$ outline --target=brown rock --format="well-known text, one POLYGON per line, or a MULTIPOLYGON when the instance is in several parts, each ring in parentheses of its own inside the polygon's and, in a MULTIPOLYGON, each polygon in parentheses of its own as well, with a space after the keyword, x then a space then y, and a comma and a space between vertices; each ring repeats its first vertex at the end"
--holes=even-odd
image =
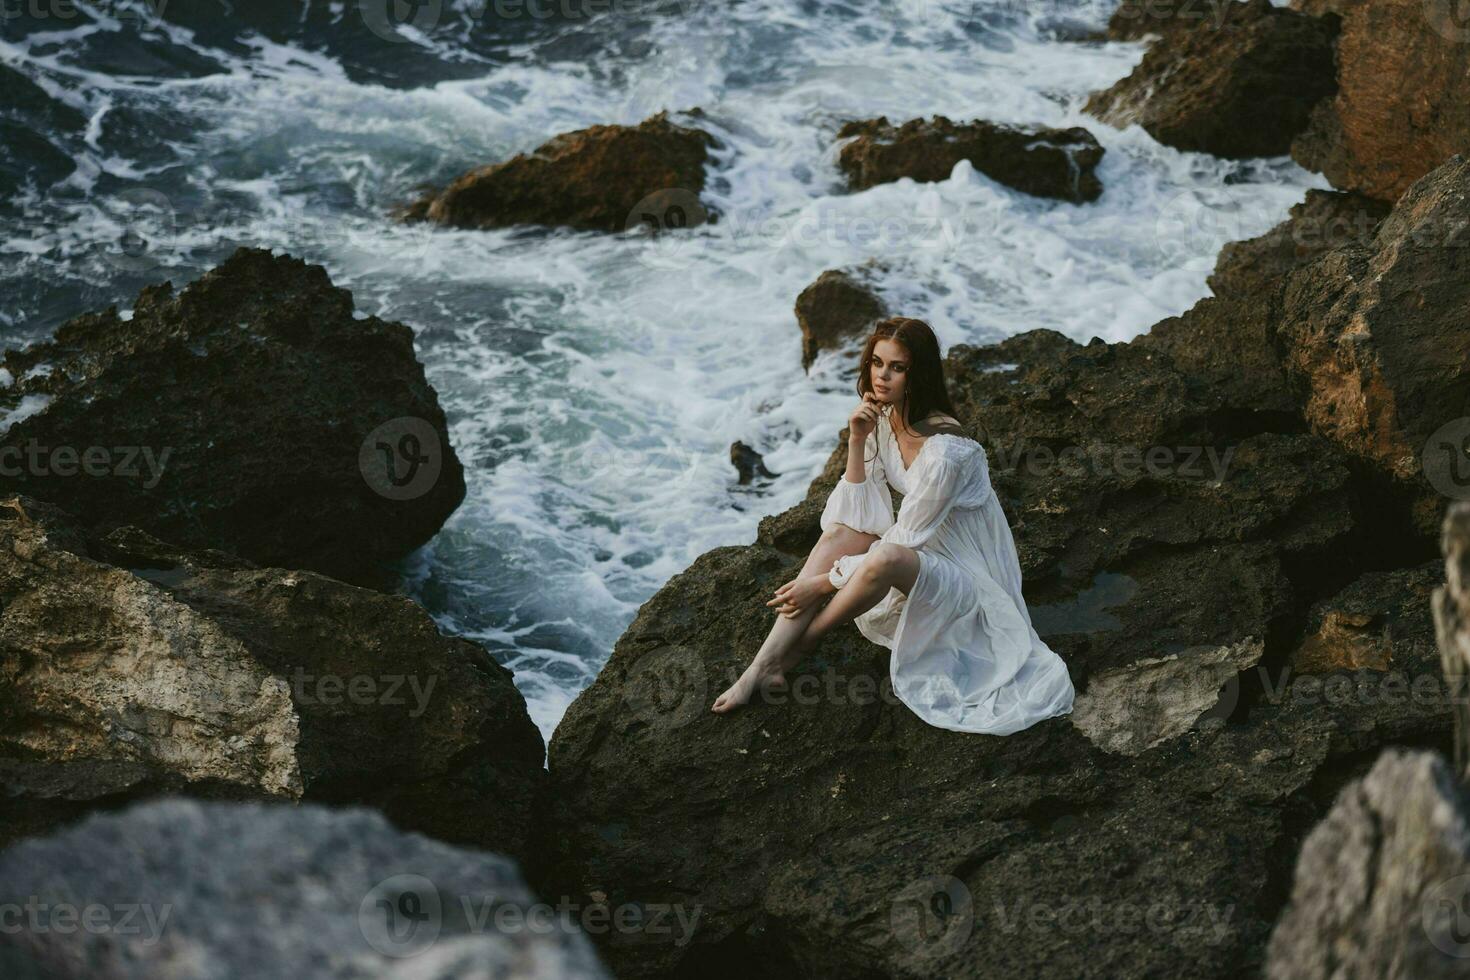
POLYGON ((1218 26, 1206 23, 1189 30, 1171 30, 1154 43, 1134 71, 1109 89, 1092 94, 1084 111, 1119 128, 1137 123, 1161 143, 1184 150, 1206 152, 1229 159, 1286 154, 1293 138, 1305 128, 1311 107, 1335 90, 1331 49, 1335 23, 1275 7, 1267 0, 1228 4, 1218 26))
POLYGON ((1094 171, 1105 150, 1086 129, 1022 129, 981 121, 959 124, 939 115, 929 120, 913 119, 896 128, 885 117, 847 123, 838 133, 839 139, 857 137, 841 148, 839 163, 853 191, 907 177, 920 182, 945 181, 959 161, 968 159, 977 170, 999 182, 1026 193, 1081 203, 1095 200, 1103 191, 1094 171))
POLYGON ((398 212, 407 220, 423 219, 461 228, 493 228, 519 224, 534 224, 613 232, 650 222, 659 230, 703 224, 708 214, 697 198, 703 188, 708 151, 716 141, 702 130, 675 125, 663 111, 635 126, 601 125, 559 135, 532 152, 467 172, 439 192, 431 193, 398 212), (650 217, 634 213, 643 204, 650 217))
POLYGON ((1453 14, 1456 5, 1438 0, 1330 0, 1311 4, 1312 9, 1326 8, 1342 16, 1336 56, 1337 94, 1316 106, 1310 125, 1291 146, 1292 157, 1307 168, 1322 172, 1334 186, 1393 203, 1414 182, 1456 153, 1470 152, 1470 41, 1470 28, 1453 14))
MULTIPOLYGON (((1453 493, 1454 460, 1436 477, 1444 446, 1428 444, 1433 433, 1465 416, 1470 399, 1470 333, 1464 329, 1464 311, 1470 302, 1470 164, 1457 156, 1412 186, 1385 220, 1371 243, 1347 245, 1292 273, 1283 292, 1278 337, 1289 373, 1303 391, 1304 417, 1311 427, 1419 496, 1419 526, 1427 532, 1437 526, 1444 493, 1453 493)), ((1459 444, 1453 432, 1444 445, 1459 444)))
POLYGON ((217 566, 211 553, 190 554, 128 528, 91 547, 81 525, 54 507, 18 496, 0 501, 0 831, 7 837, 35 834, 94 810, 160 794, 373 805, 404 829, 521 856, 532 817, 531 802, 542 780, 542 741, 508 672, 475 643, 444 636, 423 609, 405 598, 354 587, 312 572, 248 567, 233 557, 217 566))
POLYGON ((889 315, 887 308, 870 283, 858 273, 851 273, 841 270, 827 270, 803 290, 796 300, 795 311, 798 324, 802 332, 802 365, 808 370, 820 351, 839 348, 857 338, 865 337, 875 322, 889 315))
POLYGON ((1368 572, 1339 593, 1315 604, 1309 612, 1303 639, 1291 655, 1288 666, 1297 673, 1370 670, 1377 671, 1401 670, 1409 664, 1418 672, 1430 673, 1437 662, 1430 610, 1430 595, 1443 579, 1443 562, 1433 561, 1412 568, 1368 572))
POLYGON ((1287 273, 1332 249, 1351 244, 1366 245, 1370 243, 1382 219, 1390 211, 1387 205, 1359 194, 1309 189, 1303 201, 1292 207, 1288 218, 1265 234, 1249 240, 1227 243, 1221 250, 1208 284, 1218 296, 1244 295, 1270 288, 1287 273))

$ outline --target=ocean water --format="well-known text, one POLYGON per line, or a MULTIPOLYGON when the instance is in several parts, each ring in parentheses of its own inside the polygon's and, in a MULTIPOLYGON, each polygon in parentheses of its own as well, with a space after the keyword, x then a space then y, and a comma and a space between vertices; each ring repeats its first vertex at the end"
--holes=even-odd
POLYGON ((821 271, 877 260, 877 281, 895 310, 930 321, 946 348, 1046 326, 1078 339, 1126 340, 1208 294, 1205 280, 1221 243, 1265 232, 1322 179, 1285 160, 1226 161, 1161 147, 1137 127, 1119 132, 1080 113, 1087 94, 1129 73, 1144 46, 1058 41, 1056 29, 1101 28, 1113 2, 607 0, 282 2, 278 0, 0 0, 0 339, 9 347, 45 337, 72 315, 113 304, 124 310, 141 286, 168 278, 180 287, 246 243, 320 262, 365 312, 409 323, 467 469, 468 498, 436 538, 403 564, 403 585, 448 631, 475 638, 512 669, 545 736, 591 680, 641 603, 706 549, 752 541, 759 518, 795 504, 832 449, 854 401, 853 351, 826 354, 804 373, 792 302, 821 271), (386 215, 417 187, 532 148, 558 132, 700 107, 719 142, 703 197, 722 219, 673 239, 520 228, 479 233, 395 225, 386 215), (1087 126, 1105 146, 1102 199, 1087 206, 1030 198, 961 165, 942 183, 901 182, 846 194, 836 166, 836 131, 846 119, 940 115, 1026 125, 1087 126), (755 447, 778 477, 761 487, 739 487, 727 451, 735 439, 755 447))

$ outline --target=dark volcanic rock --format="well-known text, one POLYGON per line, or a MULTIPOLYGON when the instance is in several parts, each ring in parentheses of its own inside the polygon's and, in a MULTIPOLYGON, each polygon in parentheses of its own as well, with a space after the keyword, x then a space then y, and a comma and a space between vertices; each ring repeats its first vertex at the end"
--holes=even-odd
POLYGON ((748 485, 757 478, 768 480, 779 475, 772 472, 765 466, 763 458, 760 453, 740 440, 731 444, 730 453, 732 465, 737 469, 739 485, 748 485))
POLYGON ((1416 526, 1429 535, 1438 527, 1444 496, 1463 488, 1459 425, 1470 410, 1470 331, 1465 330, 1464 311, 1470 303, 1470 163, 1458 156, 1420 180, 1405 194, 1369 243, 1351 243, 1292 273, 1284 290, 1277 333, 1290 375, 1301 388, 1305 418, 1311 427, 1416 495, 1416 526))
POLYGON ((162 977, 289 977, 313 980, 382 977, 444 979, 491 976, 505 980, 591 980, 607 976, 574 915, 564 921, 526 888, 513 862, 495 854, 459 849, 396 830, 378 814, 367 810, 170 800, 132 807, 123 813, 96 816, 54 837, 23 842, 0 854, 0 893, 28 904, 0 936, 0 973, 15 980, 150 980, 162 977), (67 916, 68 910, 91 909, 88 929, 67 916))
POLYGON ((1234 158, 1281 155, 1289 151, 1292 139, 1305 128, 1312 106, 1335 90, 1332 48, 1335 22, 1274 7, 1269 0, 1253 0, 1228 5, 1218 26, 1206 22, 1192 29, 1168 31, 1151 46, 1136 69, 1126 78, 1089 98, 1085 112, 1121 128, 1136 122, 1160 142, 1176 148, 1234 158))
POLYGON ((663 111, 636 126, 602 125, 558 135, 529 154, 475 169, 402 210, 399 216, 411 220, 424 219, 461 228, 492 228, 520 224, 535 224, 614 232, 651 220, 659 229, 687 227, 703 223, 707 214, 697 198, 704 186, 704 169, 715 140, 702 130, 675 125, 663 111), (634 213, 658 192, 664 195, 652 201, 651 219, 634 213))
MULTIPOLYGON (((1281 679, 1307 604, 1346 585, 1354 570, 1382 557, 1341 451, 1301 428, 1272 429, 1288 412, 1247 413, 1248 386, 1208 393, 1160 344, 1077 344, 1051 331, 1031 331, 990 347, 953 347, 945 368, 960 419, 988 445, 993 483, 1013 524, 1036 628, 1066 660, 1080 691, 1076 711, 1006 738, 962 735, 926 726, 891 697, 885 652, 848 627, 829 636, 792 676, 792 693, 725 718, 708 713, 709 703, 763 640, 770 623, 763 602, 815 536, 820 502, 844 466, 845 438, 803 504, 763 522, 756 544, 709 551, 644 605, 596 682, 574 702, 551 743, 551 804, 536 878, 552 890, 701 908, 701 930, 687 946, 608 937, 603 948, 618 975, 660 977, 756 967, 768 976, 1101 977, 1144 974, 1234 977, 1256 970, 1286 883, 1281 868, 1309 823, 1379 744, 1447 739, 1446 706, 1303 697, 1281 679), (1150 914, 1166 926, 1137 927, 1150 914)), ((1410 682, 1434 666, 1414 660, 1399 667, 1410 682)), ((1223 331, 1227 317, 1180 320, 1223 331)))
POLYGON ((842 270, 827 270, 800 293, 795 304, 796 319, 802 332, 802 365, 808 370, 820 351, 838 349, 856 338, 865 337, 875 322, 889 315, 886 305, 870 283, 861 278, 861 273, 852 273, 842 270))
POLYGON ((475 643, 442 635, 425 612, 410 600, 348 585, 312 572, 250 567, 227 555, 185 552, 128 528, 90 546, 82 527, 54 507, 20 497, 0 503, 0 826, 7 836, 35 833, 92 809, 173 790, 206 797, 278 799, 373 804, 403 828, 520 855, 532 817, 530 803, 542 778, 543 743, 509 674, 475 643))
POLYGON ((1389 206, 1358 194, 1309 189, 1303 202, 1292 207, 1288 219, 1258 238, 1226 244, 1221 250, 1208 284, 1217 295, 1242 295, 1268 288, 1292 270, 1333 249, 1352 244, 1365 245, 1370 244, 1382 219, 1389 211, 1389 206))
POLYGON ((1308 128, 1291 146, 1292 157, 1307 168, 1322 172, 1335 187, 1394 202, 1412 183, 1456 153, 1470 152, 1470 30, 1454 3, 1407 0, 1310 0, 1302 6, 1339 13, 1342 19, 1336 50, 1337 95, 1317 105, 1308 128))
POLYGON ((907 177, 920 182, 946 180, 959 160, 969 160, 976 169, 999 182, 1026 193, 1076 202, 1094 201, 1103 191, 1095 170, 1105 151, 1087 129, 1021 129, 978 120, 960 125, 940 115, 929 120, 913 119, 896 128, 885 117, 846 123, 838 133, 840 139, 857 137, 842 147, 838 161, 853 191, 907 177))
POLYGON ((61 326, 52 341, 5 353, 4 369, 16 380, 0 393, 14 423, 0 437, 0 491, 34 496, 64 506, 98 532, 130 523, 183 546, 232 551, 257 563, 313 570, 365 585, 390 581, 388 565, 429 540, 464 497, 463 469, 448 441, 444 412, 415 355, 412 330, 402 324, 355 316, 350 292, 332 285, 323 267, 264 250, 243 248, 178 294, 168 282, 140 292, 131 320, 120 319, 115 308, 79 317, 61 326), (402 486, 388 482, 387 451, 402 486))

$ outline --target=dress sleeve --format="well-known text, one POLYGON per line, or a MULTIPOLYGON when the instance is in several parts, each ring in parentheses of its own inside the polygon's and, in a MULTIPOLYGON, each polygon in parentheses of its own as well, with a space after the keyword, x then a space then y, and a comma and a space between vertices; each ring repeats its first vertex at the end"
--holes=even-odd
POLYGON ((860 483, 851 483, 843 473, 829 496, 820 519, 820 529, 826 531, 839 522, 859 531, 875 534, 882 534, 895 523, 892 499, 881 457, 878 453, 875 435, 870 432, 864 444, 865 480, 860 483))
POLYGON ((881 540, 913 548, 921 547, 941 525, 955 504, 974 460, 967 453, 958 458, 941 453, 928 460, 920 479, 903 500, 895 523, 881 534, 881 540))

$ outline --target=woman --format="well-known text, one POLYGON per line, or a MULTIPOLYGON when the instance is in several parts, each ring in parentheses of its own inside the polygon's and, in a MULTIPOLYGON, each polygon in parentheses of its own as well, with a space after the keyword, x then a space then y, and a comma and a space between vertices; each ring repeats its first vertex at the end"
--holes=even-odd
POLYGON ((1036 634, 1022 596, 1022 581, 1012 533, 991 486, 984 447, 964 434, 952 413, 936 337, 923 321, 895 316, 879 323, 863 348, 858 386, 863 401, 850 416, 848 467, 827 500, 820 522, 822 534, 799 576, 777 589, 771 602, 781 615, 744 675, 715 701, 712 710, 723 714, 746 702, 758 691, 784 688, 785 673, 828 632, 851 619, 871 641, 890 649, 890 675, 895 694, 928 724, 958 731, 1007 735, 1072 710, 1074 690, 1064 663, 1036 634), (896 521, 889 486, 905 494, 896 521))

